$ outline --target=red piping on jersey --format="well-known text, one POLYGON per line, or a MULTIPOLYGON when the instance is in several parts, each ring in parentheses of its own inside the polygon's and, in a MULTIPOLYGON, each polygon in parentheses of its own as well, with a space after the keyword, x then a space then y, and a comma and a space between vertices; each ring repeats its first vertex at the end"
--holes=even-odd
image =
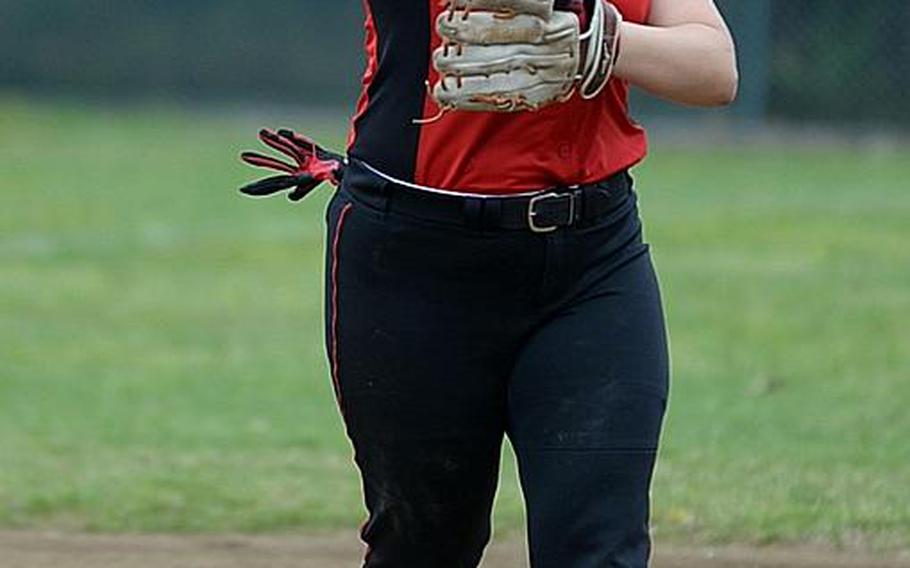
POLYGON ((353 203, 347 203, 340 212, 333 239, 332 248, 332 279, 331 300, 332 304, 331 347, 331 363, 332 379, 339 408, 343 416, 344 412, 339 377, 338 340, 338 327, 339 323, 338 314, 338 282, 340 241, 346 219, 352 208, 353 203))
POLYGON ((362 81, 363 89, 357 104, 356 112, 351 120, 347 145, 349 149, 356 139, 356 132, 357 122, 366 111, 369 105, 370 99, 369 91, 378 70, 378 32, 369 0, 362 0, 363 8, 366 17, 365 24, 365 53, 367 60, 367 66, 362 81))

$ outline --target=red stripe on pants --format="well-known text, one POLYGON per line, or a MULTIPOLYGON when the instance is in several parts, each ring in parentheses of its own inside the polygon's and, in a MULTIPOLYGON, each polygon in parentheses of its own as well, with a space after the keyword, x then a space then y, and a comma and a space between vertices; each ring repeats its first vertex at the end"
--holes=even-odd
POLYGON ((333 239, 332 248, 332 289, 331 293, 332 303, 332 322, 331 355, 332 379, 339 408, 343 414, 341 390, 339 381, 338 342, 338 281, 339 259, 339 247, 345 221, 354 204, 347 203, 340 212, 333 239))

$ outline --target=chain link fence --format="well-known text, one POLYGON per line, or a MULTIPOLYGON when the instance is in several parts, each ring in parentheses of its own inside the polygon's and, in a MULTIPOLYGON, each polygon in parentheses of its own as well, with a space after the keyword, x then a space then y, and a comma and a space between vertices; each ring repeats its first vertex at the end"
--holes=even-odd
MULTIPOLYGON (((158 2, 85 0, 77 4, 69 0, 0 0, 0 89, 10 88, 21 91, 113 97, 152 96, 351 105, 356 96, 361 68, 361 26, 358 0, 261 0, 254 5, 244 0, 162 0, 158 2)), ((819 122, 836 125, 883 125, 910 130, 910 0, 717 0, 737 38, 740 51, 742 84, 739 101, 723 115, 758 121, 819 122)), ((680 111, 642 96, 635 101, 643 114, 674 114, 680 111)))
MULTIPOLYGON (((742 83, 738 102, 728 114, 747 119, 821 123, 831 126, 882 126, 910 130, 910 3, 905 0, 867 0, 861 3, 850 0, 717 0, 730 24, 739 48, 742 83)), ((636 101, 642 112, 667 115, 679 113, 673 108, 644 97, 636 101)))
POLYGON ((772 2, 770 34, 772 59, 769 79, 767 112, 772 116, 796 120, 822 120, 832 122, 874 122, 910 126, 910 3, 906 0, 866 0, 862 2, 843 0, 776 0, 772 2))

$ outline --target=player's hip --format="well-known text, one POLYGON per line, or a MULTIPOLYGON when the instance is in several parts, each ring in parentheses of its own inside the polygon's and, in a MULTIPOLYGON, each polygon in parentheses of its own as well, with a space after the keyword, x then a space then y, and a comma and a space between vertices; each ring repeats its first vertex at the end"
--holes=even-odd
POLYGON ((489 198, 436 193, 396 184, 354 164, 346 171, 343 184, 331 201, 327 212, 328 242, 327 274, 336 276, 335 285, 380 288, 453 297, 494 298, 501 303, 538 306, 571 302, 572 296, 599 282, 630 261, 647 253, 631 179, 625 172, 595 185, 549 189, 528 196, 489 198))

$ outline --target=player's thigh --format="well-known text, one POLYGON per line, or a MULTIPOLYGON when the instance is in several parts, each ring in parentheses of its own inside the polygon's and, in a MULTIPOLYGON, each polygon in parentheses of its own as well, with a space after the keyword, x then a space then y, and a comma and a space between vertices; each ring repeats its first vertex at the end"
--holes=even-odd
POLYGON ((387 217, 341 195, 330 204, 326 298, 327 347, 335 389, 363 482, 364 496, 371 516, 362 534, 373 550, 373 558, 392 558, 390 565, 447 565, 432 555, 457 549, 476 556, 488 538, 490 513, 498 475, 500 450, 505 421, 507 367, 499 359, 495 326, 482 325, 483 312, 471 307, 479 293, 471 294, 465 270, 447 279, 446 269, 471 261, 471 243, 459 243, 456 236, 445 242, 438 231, 411 226, 392 216, 387 217))
POLYGON ((525 448, 606 448, 655 447, 669 387, 669 370, 666 333, 660 295, 649 256, 642 254, 614 272, 565 308, 530 337, 519 354, 509 385, 509 429, 515 443, 525 448))
POLYGON ((509 390, 509 434, 518 456, 521 480, 528 510, 532 557, 536 566, 640 566, 647 558, 649 546, 647 533, 649 489, 667 396, 668 384, 667 346, 659 294, 650 261, 646 253, 610 275, 578 302, 541 328, 528 342, 515 367, 509 390), (624 564, 617 555, 634 559, 624 564))
POLYGON ((501 344, 500 330, 488 323, 485 309, 476 307, 477 298, 486 298, 484 279, 469 269, 458 271, 459 265, 470 262, 479 246, 397 218, 385 215, 339 192, 330 204, 326 277, 326 345, 334 387, 351 436, 378 441, 383 438, 395 442, 424 439, 480 440, 503 433, 507 367, 497 346, 501 344))

